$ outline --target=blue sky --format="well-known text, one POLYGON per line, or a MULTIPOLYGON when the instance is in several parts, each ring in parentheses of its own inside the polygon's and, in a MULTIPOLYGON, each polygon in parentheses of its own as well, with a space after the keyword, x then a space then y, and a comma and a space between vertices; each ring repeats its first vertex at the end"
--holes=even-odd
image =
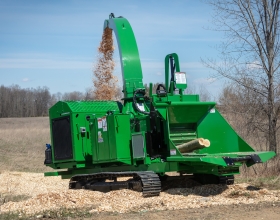
MULTIPOLYGON (((193 87, 205 86, 213 95, 217 95, 222 85, 222 81, 217 80, 213 82, 211 71, 202 65, 201 58, 217 58, 217 51, 215 47, 222 41, 222 34, 207 29, 212 26, 211 17, 212 9, 203 2, 195 0, 169 0, 147 1, 143 0, 93 1, 74 0, 64 1, 46 0, 36 1, 28 0, 24 1, 0 0, 0 85, 10 86, 16 84, 23 88, 35 88, 39 86, 47 86, 51 93, 77 91, 84 92, 86 88, 92 87, 92 70, 97 54, 97 50, 103 31, 103 23, 112 11, 116 16, 122 16, 128 19, 133 29, 137 42, 141 60, 144 83, 154 82, 164 82, 164 59, 167 54, 175 52, 179 55, 181 70, 187 73, 188 84, 193 87)), ((116 51, 117 68, 114 74, 121 78, 118 56, 118 51, 116 51)))

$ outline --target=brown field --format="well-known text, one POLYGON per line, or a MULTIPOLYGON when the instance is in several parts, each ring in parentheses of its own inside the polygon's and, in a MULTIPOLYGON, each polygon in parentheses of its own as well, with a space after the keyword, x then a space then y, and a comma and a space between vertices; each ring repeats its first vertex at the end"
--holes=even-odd
POLYGON ((137 219, 152 218, 156 220, 173 218, 178 219, 265 219, 277 219, 280 215, 280 175, 268 176, 266 172, 261 175, 262 165, 253 169, 245 171, 241 177, 237 178, 237 183, 231 186, 217 185, 208 185, 202 186, 193 180, 188 178, 183 182, 170 181, 163 184, 163 191, 159 197, 143 198, 140 193, 128 190, 112 191, 108 193, 80 190, 68 190, 68 180, 62 180, 58 177, 44 177, 43 172, 52 170, 43 166, 44 158, 45 144, 50 143, 49 124, 47 116, 36 118, 0 118, 0 219, 39 219, 43 218, 62 219, 137 219), (252 172, 256 176, 250 176, 252 172))
POLYGON ((0 118, 0 172, 6 170, 13 171, 36 172, 42 172, 50 170, 44 166, 44 158, 45 144, 50 143, 49 124, 48 117, 36 117, 32 118, 0 118))

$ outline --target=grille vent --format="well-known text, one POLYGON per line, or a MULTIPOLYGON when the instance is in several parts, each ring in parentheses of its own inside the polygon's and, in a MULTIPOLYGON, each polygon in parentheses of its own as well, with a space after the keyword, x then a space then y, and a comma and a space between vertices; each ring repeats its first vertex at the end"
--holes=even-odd
POLYGON ((71 159, 73 158, 72 143, 71 131, 70 116, 69 116, 61 118, 55 119, 52 120, 52 130, 53 138, 54 158, 56 160, 60 160, 71 159))

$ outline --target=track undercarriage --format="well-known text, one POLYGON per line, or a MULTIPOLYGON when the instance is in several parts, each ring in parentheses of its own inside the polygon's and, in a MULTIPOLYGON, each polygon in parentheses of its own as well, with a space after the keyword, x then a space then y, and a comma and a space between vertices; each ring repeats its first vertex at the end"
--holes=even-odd
POLYGON ((69 185, 69 189, 84 189, 95 190, 105 192, 112 190, 125 189, 130 189, 141 192, 143 193, 143 197, 156 196, 160 195, 161 187, 161 182, 158 175, 153 172, 101 172, 101 173, 78 175, 73 176, 70 180, 69 185), (131 177, 130 179, 123 181, 118 181, 118 178, 124 178, 127 177, 131 177))
MULTIPOLYGON (((103 172, 99 173, 89 174, 76 175, 71 178, 69 184, 69 189, 84 189, 104 192, 108 192, 112 190, 128 189, 140 192, 142 192, 143 197, 158 196, 161 191, 161 181, 165 181, 170 178, 167 176, 160 176, 153 172, 147 171, 149 172, 103 172), (119 182, 118 178, 122 179, 119 182)), ((226 176, 217 176, 209 174, 194 174, 193 177, 195 180, 202 184, 223 184, 230 185, 234 183, 234 175, 226 176)), ((182 179, 182 176, 173 176, 172 181, 176 181, 180 182, 180 179, 182 179)))

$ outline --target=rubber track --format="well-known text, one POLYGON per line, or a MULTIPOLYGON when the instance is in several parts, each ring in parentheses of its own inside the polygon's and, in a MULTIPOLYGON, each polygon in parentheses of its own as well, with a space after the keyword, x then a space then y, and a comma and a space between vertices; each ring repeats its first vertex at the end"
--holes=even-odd
MULTIPOLYGON (((82 174, 71 177, 69 184, 69 188, 72 188, 72 182, 87 181, 97 179, 110 179, 120 177, 133 177, 133 182, 135 182, 135 180, 141 181, 142 185, 142 193, 143 197, 157 196, 160 194, 161 188, 161 182, 157 174, 151 171, 147 171, 145 172, 105 172, 89 174, 82 174)), ((116 185, 118 185, 118 182, 115 182, 116 185)))
POLYGON ((219 176, 219 184, 225 184, 230 185, 234 184, 234 176, 232 175, 228 175, 230 176, 219 176))
POLYGON ((146 173, 138 173, 138 175, 141 179, 142 183, 142 187, 143 191, 142 190, 143 196, 143 197, 158 196, 159 196, 161 189, 161 182, 157 174, 152 172, 146 173))

